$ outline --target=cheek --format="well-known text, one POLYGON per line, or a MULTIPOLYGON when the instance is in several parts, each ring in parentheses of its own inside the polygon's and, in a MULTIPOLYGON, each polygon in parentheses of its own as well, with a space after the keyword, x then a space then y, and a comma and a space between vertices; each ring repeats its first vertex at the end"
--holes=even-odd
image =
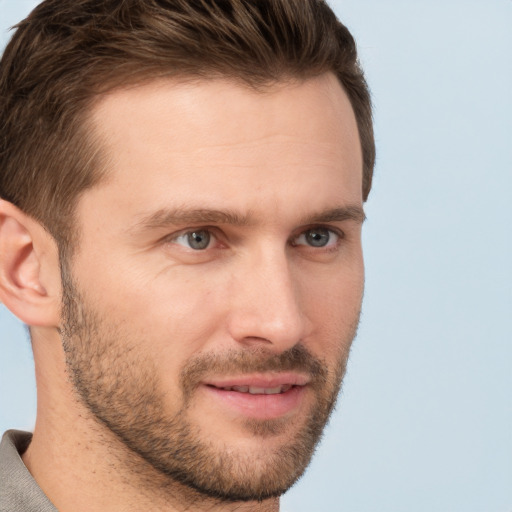
POLYGON ((307 305, 307 309, 316 316, 337 324, 341 320, 345 319, 349 321, 359 314, 364 288, 364 269, 362 263, 349 266, 340 266, 336 268, 331 268, 321 274, 317 274, 314 278, 303 278, 301 284, 301 294, 307 305))
POLYGON ((350 346, 358 326, 364 287, 364 271, 363 264, 331 272, 324 279, 318 280, 313 286, 311 283, 303 285, 303 296, 306 303, 305 309, 310 320, 314 326, 313 335, 311 341, 312 348, 320 355, 326 358, 338 359, 343 356, 348 357, 350 346))
POLYGON ((93 275, 85 269, 77 269, 76 278, 85 302, 95 311, 101 313, 104 330, 116 332, 116 341, 141 360, 141 372, 143 361, 149 361, 155 369, 163 389, 177 389, 180 370, 189 358, 201 351, 219 322, 219 314, 212 299, 213 291, 202 279, 193 280, 181 272, 164 272, 151 274, 145 269, 138 273, 135 265, 123 265, 119 263, 109 271, 98 272, 93 275), (89 279, 84 279, 82 275, 89 275, 89 279))
POLYGON ((124 262, 118 258, 116 264, 97 264, 98 272, 93 274, 88 268, 82 268, 77 277, 79 283, 85 283, 80 288, 84 290, 88 301, 98 309, 109 312, 109 315, 132 325, 139 323, 146 326, 150 332, 171 331, 193 329, 201 326, 201 322, 205 317, 205 305, 209 304, 214 289, 201 272, 191 273, 179 268, 167 268, 160 260, 141 261, 136 258, 124 262))
POLYGON ((149 286, 129 298, 130 306, 125 308, 120 312, 128 325, 136 324, 143 333, 146 340, 147 350, 158 354, 158 364, 167 368, 181 366, 192 356, 201 351, 209 338, 213 336, 219 322, 219 314, 214 306, 215 302, 212 298, 212 293, 203 286, 181 286, 175 281, 166 286, 149 286))

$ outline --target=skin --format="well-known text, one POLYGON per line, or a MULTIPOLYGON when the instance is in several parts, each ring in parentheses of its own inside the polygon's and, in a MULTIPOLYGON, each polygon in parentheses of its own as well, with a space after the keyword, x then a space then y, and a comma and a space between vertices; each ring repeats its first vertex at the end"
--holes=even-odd
POLYGON ((0 202, 0 243, 9 254, 28 252, 28 256, 8 259, 2 270, 2 301, 31 326, 38 384, 38 415, 32 443, 23 458, 36 480, 59 510, 162 510, 278 511, 278 498, 233 503, 214 499, 171 480, 127 445, 126 439, 112 428, 112 409, 135 421, 143 407, 133 397, 145 398, 147 407, 164 422, 179 416, 210 453, 228 453, 228 460, 249 468, 253 478, 263 478, 278 461, 271 455, 295 443, 314 414, 318 401, 335 397, 359 318, 364 278, 361 243, 362 203, 362 161, 355 117, 345 93, 331 74, 303 82, 281 83, 261 93, 226 80, 179 83, 161 81, 112 93, 98 101, 92 119, 108 160, 108 179, 79 197, 76 213, 79 247, 65 270, 73 293, 65 299, 74 314, 61 314, 62 286, 56 245, 39 225, 5 202, 0 202), (212 389, 240 379, 263 385, 300 379, 299 393, 290 407, 279 398, 231 400, 227 393, 212 389), (316 378, 311 365, 279 367, 298 346, 324 369, 323 378, 316 378), (188 232, 210 233, 210 244, 200 251, 190 247, 188 232), (107 394, 90 392, 95 382, 109 393, 115 407, 104 406, 107 394), (312 246, 310 234, 327 237, 325 246, 312 246), (200 372, 184 380, 183 373, 199 361, 200 372), (99 404, 103 417, 93 408, 99 404))

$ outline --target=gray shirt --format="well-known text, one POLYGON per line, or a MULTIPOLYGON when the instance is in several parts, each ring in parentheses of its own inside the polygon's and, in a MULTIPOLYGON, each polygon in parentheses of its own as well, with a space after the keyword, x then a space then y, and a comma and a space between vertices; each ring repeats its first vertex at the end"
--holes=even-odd
POLYGON ((5 433, 0 444, 0 512, 57 512, 57 510, 38 485, 22 461, 21 456, 27 448, 31 440, 32 434, 25 432, 10 430, 5 433))

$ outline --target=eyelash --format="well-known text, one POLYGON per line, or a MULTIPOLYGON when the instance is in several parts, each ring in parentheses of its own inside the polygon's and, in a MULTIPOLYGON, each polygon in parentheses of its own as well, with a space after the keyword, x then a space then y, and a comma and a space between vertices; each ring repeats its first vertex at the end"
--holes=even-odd
POLYGON ((302 245, 306 246, 312 249, 322 249, 325 251, 331 251, 337 249, 341 240, 344 238, 344 233, 340 230, 325 226, 315 226, 309 227, 301 232, 300 234, 292 239, 291 245, 295 247, 302 245), (312 244, 299 244, 295 241, 302 237, 306 237, 315 231, 318 232, 324 232, 329 235, 329 239, 325 245, 318 245, 316 246, 312 244), (335 238, 334 243, 330 242, 334 234, 335 238))
MULTIPOLYGON (((204 250, 208 249, 212 238, 215 240, 219 238, 213 233, 214 229, 206 227, 202 227, 196 229, 185 231, 173 236, 169 241, 172 243, 176 243, 177 240, 186 236, 190 242, 190 237, 195 234, 198 234, 203 232, 208 233, 208 242, 207 246, 201 249, 195 249, 189 246, 188 249, 195 250, 198 252, 204 251, 204 250)), ((180 243, 176 245, 181 245, 180 243)))
MULTIPOLYGON (((331 226, 325 226, 319 225, 317 226, 312 226, 302 230, 298 235, 292 237, 289 242, 291 246, 296 247, 303 246, 313 250, 322 249, 325 251, 331 251, 336 250, 340 242, 345 236, 344 232, 331 226), (329 234, 329 238, 326 244, 317 246, 305 243, 297 243, 298 239, 305 236, 315 231, 321 232, 322 231, 329 234), (331 241, 333 234, 336 239, 333 244, 331 241)), ((211 248, 210 245, 213 239, 219 241, 219 236, 215 234, 216 229, 211 227, 199 227, 196 229, 190 229, 179 233, 166 238, 167 242, 183 246, 185 245, 177 243, 180 238, 184 237, 188 238, 188 242, 190 242, 190 238, 193 234, 208 233, 208 243, 205 247, 197 249, 189 246, 186 248, 199 253, 211 248)))

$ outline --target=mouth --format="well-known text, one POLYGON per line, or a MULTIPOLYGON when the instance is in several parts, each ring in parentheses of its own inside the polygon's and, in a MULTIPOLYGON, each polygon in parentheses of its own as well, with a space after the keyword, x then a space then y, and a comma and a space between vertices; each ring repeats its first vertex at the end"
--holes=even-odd
POLYGON ((291 417, 298 411, 305 398, 306 391, 310 380, 305 376, 293 374, 271 376, 257 375, 208 382, 204 383, 203 388, 208 395, 209 399, 214 401, 216 408, 221 408, 232 415, 261 420, 291 417))
POLYGON ((236 386, 232 386, 217 388, 226 391, 235 391, 241 393, 248 393, 252 395, 273 395, 285 393, 291 389, 294 386, 290 384, 283 385, 270 388, 261 387, 244 385, 236 386))

